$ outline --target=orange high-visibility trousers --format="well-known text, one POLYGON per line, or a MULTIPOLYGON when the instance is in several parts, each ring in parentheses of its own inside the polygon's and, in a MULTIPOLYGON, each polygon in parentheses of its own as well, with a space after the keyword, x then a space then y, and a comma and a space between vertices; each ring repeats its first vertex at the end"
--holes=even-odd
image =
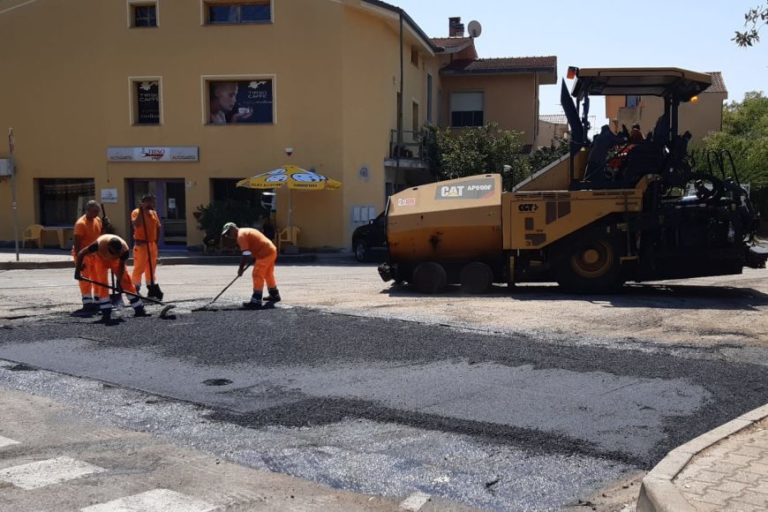
MULTIPOLYGON (((117 276, 120 266, 125 264, 119 260, 115 260, 108 262, 95 256, 94 260, 95 264, 94 266, 97 277, 92 279, 105 284, 112 284, 107 281, 108 271, 111 270, 113 275, 117 276)), ((136 289, 127 271, 123 275, 120 285, 122 290, 136 294, 136 289)), ((102 301, 110 295, 110 289, 100 286, 96 286, 97 291, 102 301)))
POLYGON ((272 250, 267 254, 256 259, 252 273, 253 285, 253 289, 254 293, 261 294, 265 283, 266 282, 268 288, 276 288, 277 285, 274 273, 277 255, 276 251, 272 250))
POLYGON ((142 275, 144 275, 144 280, 146 284, 153 284, 158 282, 157 277, 157 269, 158 249, 156 241, 134 245, 133 252, 134 264, 132 274, 132 281, 135 286, 140 286, 142 281, 142 275), (152 269, 153 277, 150 273, 150 269, 148 263, 148 253, 152 261, 152 269))
MULTIPOLYGON (((91 254, 84 256, 83 263, 83 267, 80 272, 82 276, 89 279, 98 281, 95 275, 94 261, 95 259, 91 254)), ((96 292, 96 286, 91 283, 84 281, 80 281, 78 282, 83 302, 86 303, 86 298, 94 296, 92 298, 98 300, 98 295, 96 292)), ((77 264, 77 254, 74 257, 75 264, 77 264)))

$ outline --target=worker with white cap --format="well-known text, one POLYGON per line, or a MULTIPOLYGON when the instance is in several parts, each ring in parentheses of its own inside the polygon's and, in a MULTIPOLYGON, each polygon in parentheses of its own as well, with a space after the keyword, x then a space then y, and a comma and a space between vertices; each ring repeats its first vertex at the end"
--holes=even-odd
POLYGON ((250 257, 254 259, 252 275, 253 283, 253 293, 250 301, 242 303, 245 309, 260 309, 264 307, 262 300, 263 288, 266 282, 269 294, 264 300, 270 303, 275 303, 281 300, 274 273, 277 251, 273 242, 258 230, 251 228, 239 228, 234 222, 228 222, 223 226, 222 235, 236 240, 238 245, 242 252, 242 257, 239 265, 238 276, 242 275, 250 257))

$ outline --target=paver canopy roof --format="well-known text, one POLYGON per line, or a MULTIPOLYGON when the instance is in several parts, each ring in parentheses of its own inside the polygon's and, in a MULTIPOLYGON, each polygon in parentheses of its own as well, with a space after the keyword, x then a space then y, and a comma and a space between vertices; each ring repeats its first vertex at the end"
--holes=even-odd
POLYGON ((682 101, 686 101, 707 89, 713 83, 710 75, 677 68, 586 68, 578 70, 577 78, 572 95, 581 98, 587 95, 618 96, 632 95, 647 96, 669 96, 676 97, 682 101))

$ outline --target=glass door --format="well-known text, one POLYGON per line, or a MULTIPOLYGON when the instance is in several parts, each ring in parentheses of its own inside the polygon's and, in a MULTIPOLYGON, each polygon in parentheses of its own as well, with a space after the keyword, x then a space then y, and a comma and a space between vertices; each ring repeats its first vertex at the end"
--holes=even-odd
MULTIPOLYGON (((161 220, 162 226, 158 245, 163 248, 186 247, 187 242, 185 180, 128 180, 129 202, 129 213, 140 204, 142 196, 148 193, 153 194, 156 198, 157 213, 161 220)), ((129 223, 129 232, 132 233, 132 228, 129 223)))

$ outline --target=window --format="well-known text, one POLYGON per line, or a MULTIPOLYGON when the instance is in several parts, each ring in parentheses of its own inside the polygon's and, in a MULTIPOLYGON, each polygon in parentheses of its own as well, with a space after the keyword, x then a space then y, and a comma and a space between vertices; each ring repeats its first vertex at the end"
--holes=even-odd
POLYGON ((218 2, 205 4, 208 24, 241 24, 264 23, 271 23, 272 19, 272 11, 271 0, 236 3, 232 2, 228 3, 218 2))
POLYGON ((419 63, 419 53, 416 47, 412 47, 411 50, 411 63, 417 67, 418 67, 419 63))
POLYGON ((250 80, 232 81, 207 81, 207 88, 209 96, 208 107, 208 124, 218 125, 241 124, 272 124, 274 117, 273 108, 274 100, 272 79, 255 78, 250 80))
POLYGON ((87 202, 95 198, 95 183, 93 179, 39 179, 38 184, 40 215, 40 223, 47 226, 72 226, 76 219, 83 214, 87 202))
POLYGON ((133 125, 157 125, 161 124, 160 94, 160 84, 158 80, 136 80, 132 82, 133 125))
POLYGON ((131 5, 132 27, 144 28, 149 27, 157 27, 157 6, 154 4, 139 4, 131 5))
POLYGON ((484 122, 484 94, 481 92, 464 92, 460 93, 455 93, 451 94, 450 102, 451 112, 451 126, 456 127, 462 127, 483 126, 484 122))
POLYGON ((433 113, 432 114, 433 91, 433 78, 431 74, 427 74, 427 93, 426 118, 427 122, 431 124, 433 121, 432 117, 433 113))

